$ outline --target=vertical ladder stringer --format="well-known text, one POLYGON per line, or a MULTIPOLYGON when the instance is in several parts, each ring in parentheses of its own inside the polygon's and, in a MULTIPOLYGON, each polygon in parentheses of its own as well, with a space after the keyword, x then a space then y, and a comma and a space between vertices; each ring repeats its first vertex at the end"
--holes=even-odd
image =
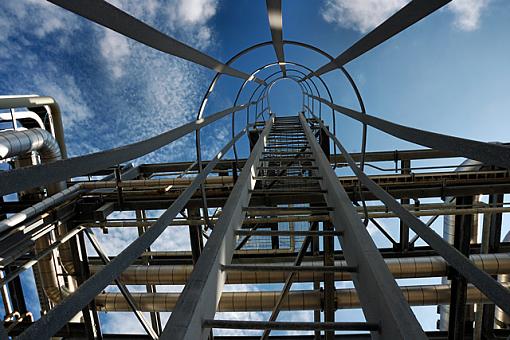
POLYGON ((209 329, 202 327, 203 321, 214 317, 225 282, 225 274, 220 267, 231 262, 235 246, 234 231, 242 225, 245 213, 242 208, 247 206, 251 195, 251 191, 254 187, 256 182, 254 178, 270 131, 273 125, 274 117, 269 118, 242 171, 223 209, 222 214, 218 220, 191 274, 161 335, 160 339, 206 339, 210 333, 209 329))
POLYGON ((368 323, 379 324, 379 330, 370 332, 373 338, 388 339, 426 339, 426 336, 368 232, 361 220, 347 194, 337 178, 335 173, 317 141, 303 114, 299 114, 299 118, 314 158, 321 180, 321 187, 328 192, 324 194, 327 205, 334 208, 329 212, 334 228, 343 234, 338 237, 348 266, 357 268, 357 273, 353 274, 353 282, 358 294, 365 317, 368 323))

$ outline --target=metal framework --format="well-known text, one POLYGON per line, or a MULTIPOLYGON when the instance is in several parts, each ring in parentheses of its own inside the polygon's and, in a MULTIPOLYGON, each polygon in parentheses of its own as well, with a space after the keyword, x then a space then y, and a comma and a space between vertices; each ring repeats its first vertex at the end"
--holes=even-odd
POLYGON ((196 120, 143 141, 79 157, 67 158, 60 109, 52 98, 33 96, 0 98, 1 121, 12 121, 13 128, 0 133, 0 155, 12 168, 0 173, 0 289, 6 315, 0 326, 0 338, 41 339, 56 337, 77 339, 137 338, 128 334, 104 334, 98 314, 102 312, 132 312, 145 331, 144 339, 231 339, 218 333, 219 329, 258 330, 258 335, 244 338, 385 339, 496 339, 510 336, 510 235, 501 235, 502 217, 510 208, 503 195, 510 192, 510 148, 505 144, 485 143, 405 126, 367 114, 360 91, 344 66, 450 2, 445 0, 413 0, 336 58, 310 44, 283 39, 282 0, 266 0, 271 40, 247 48, 223 63, 151 27, 103 0, 48 1, 168 55, 179 57, 216 71, 197 113, 196 120), (195 136, 196 162, 130 165, 125 163, 161 148, 193 132, 195 136), (271 110, 269 94, 274 83, 287 78, 299 84, 303 96, 302 111, 289 116, 280 116, 271 110), (203 116, 210 95, 223 74, 243 79, 231 108, 203 116), (211 160, 202 159, 201 131, 214 122, 230 120, 232 137, 211 160), (430 149, 377 152, 366 152, 368 126, 430 149), (337 69, 347 78, 359 102, 359 111, 334 104, 328 82, 320 76, 337 69), (136 228, 138 237, 114 257, 107 256, 94 232, 113 228, 136 228), (337 115, 346 116, 362 123, 360 153, 347 153, 336 130, 337 115), (272 44, 277 60, 248 73, 231 67, 232 63, 255 50, 272 44), (189 229, 190 250, 184 251, 152 249, 164 231, 184 225, 189 229), (315 71, 304 62, 285 59, 284 45, 294 45, 322 55, 330 61, 315 71), (40 306, 27 305, 20 274, 32 268, 43 316, 35 321, 31 313, 40 306), (437 331, 425 332, 410 306, 438 305, 440 320, 437 331), (265 311, 268 317, 264 321, 228 319, 216 312, 244 312, 265 311), (416 160, 445 160, 459 156, 469 159, 461 165, 413 166, 416 160), (364 320, 341 320, 336 317, 337 310, 361 308, 364 320), (404 285, 396 279, 442 278, 441 284, 404 285), (285 311, 310 311, 308 321, 288 321, 285 311), (249 157, 241 159, 236 148, 246 135, 249 142, 249 157), (379 219, 399 218, 398 234, 390 230, 379 219), (430 226, 443 215, 444 236, 438 235, 430 226), (378 245, 368 227, 369 222, 389 247, 378 245), (134 218, 112 218, 117 211, 134 211, 134 218), (330 129, 324 121, 323 106, 331 108, 330 129), (302 331, 302 336, 274 335, 274 331, 302 331), (184 285, 182 292, 162 291, 160 287, 184 285), (355 176, 338 176, 338 168, 349 168, 355 176), (240 127, 236 114, 246 110, 246 122, 240 127), (274 66, 279 70, 264 78, 257 75, 274 66), (248 292, 224 287, 238 284, 251 288, 248 292), (142 285, 145 291, 130 291, 130 285, 142 285), (441 198, 435 203, 420 203, 425 198, 441 198), (245 104, 238 103, 242 93, 250 98, 245 104), (339 288, 340 282, 352 282, 351 288, 339 288), (87 254, 87 241, 96 253, 87 254), (172 312, 165 323, 161 313, 172 312), (480 195, 488 195, 488 203, 481 202, 480 195), (234 158, 223 159, 232 149, 234 158), (306 288, 293 290, 295 282, 306 288), (377 174, 367 176, 367 167, 377 174), (15 193, 17 200, 4 198, 15 193), (150 213, 162 209, 156 218, 150 213), (252 81, 258 85, 248 92, 252 81), (270 290, 260 288, 269 283, 270 290))

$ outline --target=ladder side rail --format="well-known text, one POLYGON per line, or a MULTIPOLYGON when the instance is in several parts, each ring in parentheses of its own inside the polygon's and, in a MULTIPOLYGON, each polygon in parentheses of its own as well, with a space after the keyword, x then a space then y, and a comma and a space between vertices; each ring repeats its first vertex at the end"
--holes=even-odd
POLYGON ((348 265, 357 267, 357 273, 353 274, 353 281, 359 297, 366 318, 369 323, 379 324, 380 328, 379 332, 371 332, 372 337, 378 339, 427 339, 424 332, 388 268, 385 262, 344 189, 338 180, 336 175, 322 150, 302 113, 299 114, 300 119, 321 176, 321 186, 327 190, 325 197, 327 205, 335 209, 329 212, 334 226, 337 231, 344 233, 339 238, 348 265))
POLYGON ((444 258, 446 262, 475 286, 488 298, 508 314, 510 314, 510 291, 484 271, 476 267, 468 258, 447 242, 433 230, 410 212, 406 209, 387 192, 372 180, 363 172, 357 166, 338 139, 328 131, 329 135, 342 151, 349 165, 358 178, 366 187, 407 225, 423 240, 440 255, 444 258))
POLYGON ((191 274, 161 335, 160 339, 206 339, 210 333, 210 329, 202 327, 203 320, 214 318, 226 278, 226 273, 221 270, 221 265, 230 264, 235 247, 235 230, 241 227, 245 214, 242 208, 248 205, 251 195, 250 190, 254 189, 256 171, 270 131, 274 120, 273 115, 267 122, 227 201, 219 218, 191 274))

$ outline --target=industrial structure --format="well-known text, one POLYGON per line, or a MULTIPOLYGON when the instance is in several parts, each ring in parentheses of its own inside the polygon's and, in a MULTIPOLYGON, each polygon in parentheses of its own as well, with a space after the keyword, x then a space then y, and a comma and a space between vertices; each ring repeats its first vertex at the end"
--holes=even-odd
POLYGON ((0 285, 6 316, 0 326, 0 338, 33 339, 61 338, 66 339, 180 339, 235 338, 217 333, 217 329, 258 330, 245 338, 304 339, 504 339, 510 335, 510 282, 510 245, 502 233, 502 215, 510 211, 503 194, 510 193, 510 148, 503 144, 478 142, 404 126, 367 114, 359 91, 344 65, 447 4, 448 0, 413 0, 336 58, 310 44, 282 39, 281 0, 266 0, 272 40, 251 46, 223 63, 162 33, 102 0, 49 0, 59 6, 153 48, 217 71, 204 97, 196 120, 141 142, 67 159, 60 109, 52 97, 18 96, 0 97, 0 120, 14 124, 0 133, 0 156, 12 168, 0 173, 1 208, 0 235, 0 285), (203 112, 214 86, 223 75, 244 79, 240 93, 250 81, 258 84, 249 101, 204 117, 203 112), (129 165, 131 161, 188 135, 196 134, 196 162, 129 165), (281 78, 296 80, 303 92, 303 110, 284 117, 272 112, 267 100, 272 85, 281 78), (215 157, 205 161, 201 155, 200 130, 221 119, 232 123, 232 138, 215 157), (108 334, 101 330, 100 312, 134 312, 146 335, 108 334), (368 126, 427 148, 381 152, 366 152, 366 134, 368 126), (334 104, 323 74, 333 71, 347 78, 358 98, 360 111, 334 104), (335 131, 335 115, 344 115, 362 123, 361 153, 348 154, 335 131), (138 237, 115 257, 109 258, 95 233, 115 228, 136 229, 138 237), (187 225, 191 247, 188 251, 151 250, 151 246, 166 229, 187 225), (274 46, 276 61, 249 73, 233 68, 231 63, 268 44, 274 46), (285 58, 283 45, 294 45, 326 57, 330 62, 316 70, 285 58), (437 330, 424 332, 410 306, 437 306, 441 317, 437 330), (19 274, 33 269, 42 317, 33 319, 34 306, 28 305, 19 274), (219 318, 217 312, 265 311, 269 317, 264 321, 219 318), (281 311, 310 310, 309 321, 286 321, 278 317, 281 311), (335 318, 336 310, 362 308, 363 321, 335 318), (397 279, 443 277, 442 284, 406 285, 397 279), (441 167, 414 165, 457 157, 466 158, 465 163, 441 167), (385 229, 379 219, 400 218, 398 239, 385 229), (377 247, 366 225, 375 226, 390 247, 377 247), (236 156, 242 136, 248 136, 250 154, 246 159, 236 156), (444 235, 439 235, 429 226, 444 215, 444 235), (271 287, 257 290, 223 289, 227 285, 234 285, 271 287), (273 66, 277 71, 263 80, 258 77, 259 71, 273 66), (134 218, 111 218, 119 211, 133 211, 134 218), (338 176, 336 169, 349 168, 356 176, 338 176), (159 287, 184 285, 183 291, 169 292, 159 287), (236 126, 238 116, 246 114, 246 126, 236 126), (380 167, 383 162, 394 162, 394 170, 380 167), (441 198, 441 203, 420 203, 431 198, 441 198), (308 284, 309 289, 292 289, 294 284, 308 284), (129 291, 132 285, 144 286, 144 291, 129 291), (231 150, 235 150, 233 159, 222 159, 231 150), (481 195, 489 195, 488 203, 480 200, 481 195), (86 242, 91 245, 95 253, 87 252, 86 242), (290 336, 280 331, 301 331, 290 336), (172 312, 166 321, 162 312, 172 312), (155 219, 151 212, 162 211, 155 219), (373 174, 364 173, 369 166, 373 174))

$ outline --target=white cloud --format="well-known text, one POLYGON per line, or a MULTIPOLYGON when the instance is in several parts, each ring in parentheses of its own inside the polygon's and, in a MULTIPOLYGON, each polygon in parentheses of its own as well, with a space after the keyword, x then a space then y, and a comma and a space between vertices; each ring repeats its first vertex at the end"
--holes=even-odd
POLYGON ((327 0, 322 9, 322 17, 329 23, 333 23, 345 28, 353 29, 365 33, 378 25, 406 4, 407 0, 360 0, 356 1, 346 0, 327 0))
POLYGON ((487 7, 489 0, 455 0, 450 3, 448 7, 455 15, 455 26, 462 30, 467 31, 471 31, 476 30, 479 26, 480 22, 480 18, 483 10, 487 7))
POLYGON ((83 98, 82 92, 73 76, 67 74, 59 75, 57 67, 53 67, 53 70, 49 73, 52 77, 38 77, 33 79, 35 86, 43 91, 40 95, 49 95, 55 98, 63 112, 62 118, 65 129, 70 130, 74 130, 78 124, 88 119, 91 119, 93 115, 83 98), (54 78, 58 75, 58 79, 58 80, 54 78))
POLYGON ((217 0, 179 0, 173 2, 173 5, 169 6, 169 14, 171 18, 178 22, 182 24, 187 24, 196 25, 207 21, 215 15, 217 7, 217 0))
POLYGON ((2 4, 4 7, 0 13, 0 41, 5 41, 13 35, 19 35, 20 31, 31 30, 38 38, 43 38, 52 33, 60 33, 64 32, 70 34, 79 27, 74 14, 64 11, 58 7, 46 1, 34 0, 26 0, 24 1, 7 1, 2 4), (11 24, 14 20, 21 24, 17 27, 11 24), (34 24, 34 18, 38 18, 37 24, 34 24))
MULTIPOLYGON (((377 26, 409 2, 409 0, 359 0, 355 1, 347 0, 326 0, 321 10, 322 17, 329 23, 335 24, 341 27, 355 30, 362 33, 366 33, 377 26)), ((454 0, 446 7, 453 12, 455 18, 454 25, 461 30, 471 31, 479 27, 480 17, 482 12, 487 6, 489 0, 454 0)))
MULTIPOLYGON (((174 37, 178 35, 182 41, 198 49, 207 48, 211 44, 212 31, 207 22, 216 14, 218 4, 217 0, 174 0, 169 3, 163 3, 157 0, 153 0, 146 2, 136 2, 121 0, 110 1, 110 3, 140 20, 174 37), (165 11, 159 11, 162 7, 165 11)), ((113 78, 121 78, 129 66, 128 58, 135 47, 140 44, 107 29, 98 28, 97 33, 99 37, 101 54, 108 65, 113 78)), ((160 54, 159 58, 173 58, 170 56, 164 56, 160 54)), ((149 49, 145 45, 143 49, 149 49)))
POLYGON ((123 65, 130 53, 128 39, 122 35, 114 31, 110 30, 105 30, 102 37, 99 42, 100 52, 101 50, 101 55, 105 58, 114 78, 119 78, 124 75, 124 69, 123 65))

